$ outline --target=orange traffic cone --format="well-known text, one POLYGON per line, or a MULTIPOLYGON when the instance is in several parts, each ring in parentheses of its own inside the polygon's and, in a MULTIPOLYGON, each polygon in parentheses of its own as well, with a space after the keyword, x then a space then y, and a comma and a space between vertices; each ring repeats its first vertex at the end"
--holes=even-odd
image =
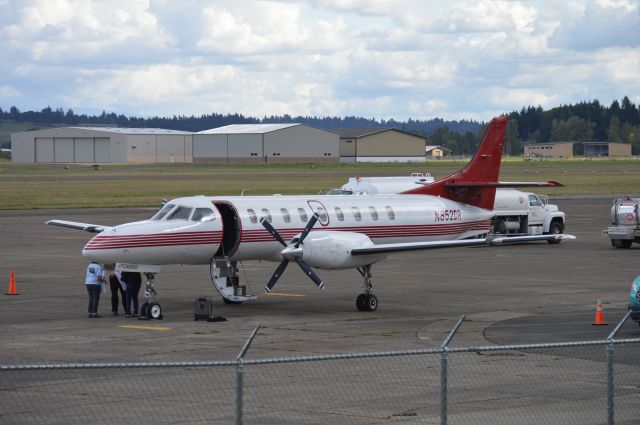
POLYGON ((607 325, 609 324, 605 322, 604 315, 602 305, 601 296, 602 295, 598 294, 597 299, 597 308, 595 317, 595 321, 591 324, 594 325, 607 325))
POLYGON ((10 283, 9 288, 7 293, 6 291, 6 295, 18 295, 16 288, 15 279, 15 275, 14 271, 11 271, 10 274, 10 283))

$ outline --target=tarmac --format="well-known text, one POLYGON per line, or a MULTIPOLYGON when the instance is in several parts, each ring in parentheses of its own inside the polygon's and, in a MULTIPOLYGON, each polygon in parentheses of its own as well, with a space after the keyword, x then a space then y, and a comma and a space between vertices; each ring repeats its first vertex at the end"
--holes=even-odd
MULTIPOLYGON (((86 317, 87 295, 83 282, 87 262, 80 251, 92 234, 43 224, 51 218, 110 225, 151 217, 154 209, 109 209, 0 211, 0 321, 0 364, 43 364, 71 362, 184 361, 233 360, 257 324, 262 326, 247 355, 248 359, 354 352, 382 351, 438 347, 462 314, 466 318, 450 347, 605 339, 625 313, 631 281, 640 274, 640 244, 628 249, 614 249, 601 231, 608 226, 611 197, 573 197, 550 200, 567 214, 566 232, 578 238, 555 245, 539 242, 514 246, 457 248, 396 254, 373 266, 373 286, 381 304, 376 312, 358 312, 354 300, 361 291, 362 279, 357 271, 317 271, 326 284, 321 291, 296 268, 289 268, 273 290, 277 293, 267 296, 262 288, 278 264, 266 262, 246 262, 240 266, 241 280, 259 299, 239 305, 225 305, 211 284, 208 266, 179 265, 163 267, 155 282, 164 316, 163 321, 146 321, 128 317, 111 315, 109 293, 101 297, 98 320, 86 317), (205 296, 214 300, 214 315, 228 319, 221 322, 194 321, 194 299, 205 296), (593 326, 597 294, 602 295, 605 318, 610 326, 593 326), (4 295, 9 285, 10 270, 15 272, 17 296, 4 295)), ((617 338, 639 338, 640 332, 637 322, 627 321, 617 338)), ((580 353, 557 352, 562 359, 582 358, 580 353)))

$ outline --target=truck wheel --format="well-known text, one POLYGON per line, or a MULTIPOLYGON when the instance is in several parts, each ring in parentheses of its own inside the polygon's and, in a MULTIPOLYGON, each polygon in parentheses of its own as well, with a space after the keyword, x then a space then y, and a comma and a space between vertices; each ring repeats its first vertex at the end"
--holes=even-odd
MULTIPOLYGON (((564 226, 562 222, 560 221, 552 221, 549 227, 549 231, 548 234, 554 234, 552 235, 562 234, 564 231, 564 226)), ((547 242, 550 244, 558 244, 562 241, 559 239, 557 240, 548 240, 547 242)))
POLYGON ((629 249, 631 246, 633 241, 631 240, 621 240, 622 244, 621 243, 622 248, 627 249, 629 249))
POLYGON ((611 239, 611 243, 612 247, 617 248, 622 248, 622 244, 623 240, 617 239, 611 239))

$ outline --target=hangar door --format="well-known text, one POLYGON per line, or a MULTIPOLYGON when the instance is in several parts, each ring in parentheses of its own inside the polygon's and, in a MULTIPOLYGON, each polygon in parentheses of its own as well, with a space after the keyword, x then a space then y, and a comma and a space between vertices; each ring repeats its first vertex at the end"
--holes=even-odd
POLYGON ((50 163, 54 162, 54 142, 53 138, 35 138, 35 163, 50 163))
POLYGON ((74 162, 74 140, 71 138, 54 138, 54 162, 59 163, 65 163, 74 162))
POLYGON ((110 138, 94 138, 94 162, 101 163, 107 163, 111 162, 110 157, 110 138))

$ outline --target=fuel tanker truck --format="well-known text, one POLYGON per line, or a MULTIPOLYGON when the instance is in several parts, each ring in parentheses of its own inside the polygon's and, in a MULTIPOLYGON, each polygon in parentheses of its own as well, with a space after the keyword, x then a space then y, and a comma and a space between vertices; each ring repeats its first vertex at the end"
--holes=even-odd
POLYGON ((602 233, 608 235, 611 241, 611 245, 616 248, 630 248, 633 242, 640 243, 640 217, 639 210, 640 198, 633 198, 628 196, 614 199, 611 209, 610 216, 611 225, 606 229, 602 233))
MULTIPOLYGON (((560 234, 565 232, 565 213, 559 210, 558 206, 548 203, 548 197, 529 192, 525 192, 510 188, 497 188, 494 206, 495 215, 492 220, 492 233, 510 236, 553 234, 560 234)), ((398 193, 412 189, 419 185, 427 185, 435 181, 429 173, 413 173, 409 176, 377 177, 362 177, 350 178, 348 182, 338 189, 332 189, 328 194, 348 195, 389 194, 398 193)), ((549 244, 558 244, 561 240, 549 240, 549 244)))

